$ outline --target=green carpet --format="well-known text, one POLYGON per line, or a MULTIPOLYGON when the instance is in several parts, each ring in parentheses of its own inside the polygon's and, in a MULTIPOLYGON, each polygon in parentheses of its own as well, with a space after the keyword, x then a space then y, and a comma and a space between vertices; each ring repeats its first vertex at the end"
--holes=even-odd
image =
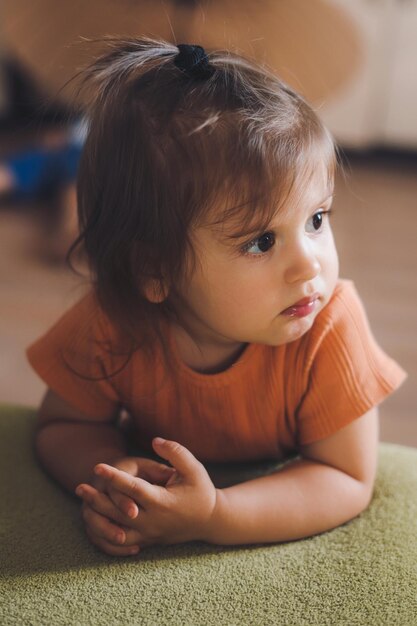
MULTIPOLYGON (((315 537, 286 544, 226 547, 195 542, 176 546, 150 548, 132 559, 108 557, 92 547, 85 537, 79 512, 80 501, 66 494, 37 467, 32 452, 33 410, 3 406, 0 410, 1 480, 0 551, 0 623, 4 626, 13 624, 36 625, 184 625, 365 626, 416 626, 417 619, 417 449, 391 444, 380 444, 378 473, 374 498, 368 510, 344 526, 315 537)), ((271 470, 271 464, 256 464, 239 475, 242 480, 271 470)), ((225 483, 237 482, 231 473, 225 483)))

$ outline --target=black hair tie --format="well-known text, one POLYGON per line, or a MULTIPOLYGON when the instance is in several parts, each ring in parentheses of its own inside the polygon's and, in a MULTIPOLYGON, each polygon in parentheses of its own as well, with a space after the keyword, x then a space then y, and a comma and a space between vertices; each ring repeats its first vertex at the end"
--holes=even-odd
POLYGON ((198 45, 179 44, 178 46, 179 52, 174 59, 175 66, 192 78, 199 79, 207 79, 212 76, 215 71, 215 67, 211 65, 204 48, 198 45))

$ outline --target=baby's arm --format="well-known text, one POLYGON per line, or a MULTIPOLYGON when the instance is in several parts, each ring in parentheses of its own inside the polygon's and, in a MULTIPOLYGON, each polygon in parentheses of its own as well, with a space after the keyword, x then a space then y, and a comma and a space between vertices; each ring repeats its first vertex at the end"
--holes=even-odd
MULTIPOLYGON (((103 419, 94 419, 74 408, 49 388, 38 411, 35 438, 35 450, 39 461, 45 469, 59 484, 72 493, 79 483, 90 483, 102 489, 102 482, 94 474, 93 469, 96 464, 104 461, 112 465, 117 461, 126 457, 126 444, 123 435, 116 425, 116 416, 103 416, 103 419)), ((83 514, 88 536, 92 540, 97 532, 104 533, 118 543, 117 538, 124 529, 117 524, 121 516, 115 514, 111 520, 95 514, 92 526, 87 518, 87 506, 83 506, 83 514)), ((111 549, 113 554, 124 555, 130 554, 125 547, 119 546, 111 549)), ((119 499, 119 505, 129 505, 130 499, 123 496, 119 499)), ((117 514, 116 508, 107 495, 103 494, 117 514)))
POLYGON ((211 543, 226 544, 240 544, 290 541, 321 533, 343 524, 360 514, 370 503, 372 496, 377 464, 378 434, 378 410, 374 408, 339 431, 325 439, 300 448, 301 457, 276 473, 227 488, 219 490, 216 508, 209 534, 205 539, 211 543))
POLYGON ((154 482, 166 483, 172 473, 172 469, 150 460, 127 456, 126 443, 123 434, 116 425, 117 415, 105 417, 101 420, 93 419, 74 408, 52 390, 48 390, 39 410, 35 438, 35 449, 40 462, 49 474, 71 493, 81 484, 84 492, 83 516, 88 536, 93 543, 110 554, 122 556, 135 553, 132 541, 126 542, 129 510, 137 515, 137 508, 132 499, 113 489, 107 489, 106 482, 96 475, 93 470, 96 464, 101 462, 117 467, 133 475, 140 475, 154 482), (91 509, 88 504, 88 494, 98 489, 101 508, 101 514, 91 509))
MULTIPOLYGON (((324 532, 347 522, 363 511, 371 500, 376 471, 378 435, 378 414, 375 408, 328 438, 299 449, 303 458, 295 460, 276 473, 222 489, 216 489, 203 465, 185 448, 177 442, 154 443, 162 457, 170 461, 177 471, 164 487, 156 487, 143 480, 137 479, 108 466, 100 465, 95 470, 113 487, 135 500, 140 509, 137 518, 129 521, 129 527, 135 530, 131 540, 143 547, 157 543, 179 543, 184 541, 199 540, 220 544, 274 543, 294 540, 324 532)), ((96 493, 91 499, 91 507, 101 510, 100 494, 96 493)))
POLYGON ((94 478, 93 467, 100 462, 106 462, 110 464, 115 460, 127 455, 126 443, 123 435, 116 425, 117 415, 111 416, 103 416, 103 419, 93 419, 69 405, 64 399, 49 389, 44 398, 38 413, 35 437, 35 448, 39 460, 49 474, 65 488, 72 493, 78 484, 84 482, 91 482, 94 478))

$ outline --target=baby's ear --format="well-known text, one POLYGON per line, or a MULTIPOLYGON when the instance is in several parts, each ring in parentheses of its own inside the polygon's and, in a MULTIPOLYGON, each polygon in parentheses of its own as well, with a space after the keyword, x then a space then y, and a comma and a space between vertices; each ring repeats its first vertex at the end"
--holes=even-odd
POLYGON ((164 280, 151 279, 145 287, 144 290, 146 298, 151 302, 156 304, 161 303, 168 297, 169 290, 164 280))

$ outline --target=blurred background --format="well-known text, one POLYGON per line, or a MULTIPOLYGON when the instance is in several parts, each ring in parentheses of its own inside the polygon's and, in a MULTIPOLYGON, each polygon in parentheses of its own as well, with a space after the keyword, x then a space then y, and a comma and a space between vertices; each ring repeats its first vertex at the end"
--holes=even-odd
POLYGON ((27 364, 24 350, 89 288, 82 254, 77 257, 75 265, 86 277, 75 276, 65 265, 64 256, 77 231, 75 187, 76 168, 83 141, 82 102, 72 101, 74 84, 65 84, 98 50, 84 40, 109 35, 156 35, 174 43, 197 43, 208 48, 227 48, 253 57, 265 63, 309 100, 336 138, 343 151, 344 172, 337 177, 333 224, 341 262, 341 277, 354 279, 366 307, 373 331, 380 345, 408 371, 408 381, 381 406, 381 440, 417 447, 417 361, 415 357, 417 342, 417 74, 417 0, 87 0, 4 0, 0 8, 0 402, 36 407, 40 402, 46 388, 27 364))

